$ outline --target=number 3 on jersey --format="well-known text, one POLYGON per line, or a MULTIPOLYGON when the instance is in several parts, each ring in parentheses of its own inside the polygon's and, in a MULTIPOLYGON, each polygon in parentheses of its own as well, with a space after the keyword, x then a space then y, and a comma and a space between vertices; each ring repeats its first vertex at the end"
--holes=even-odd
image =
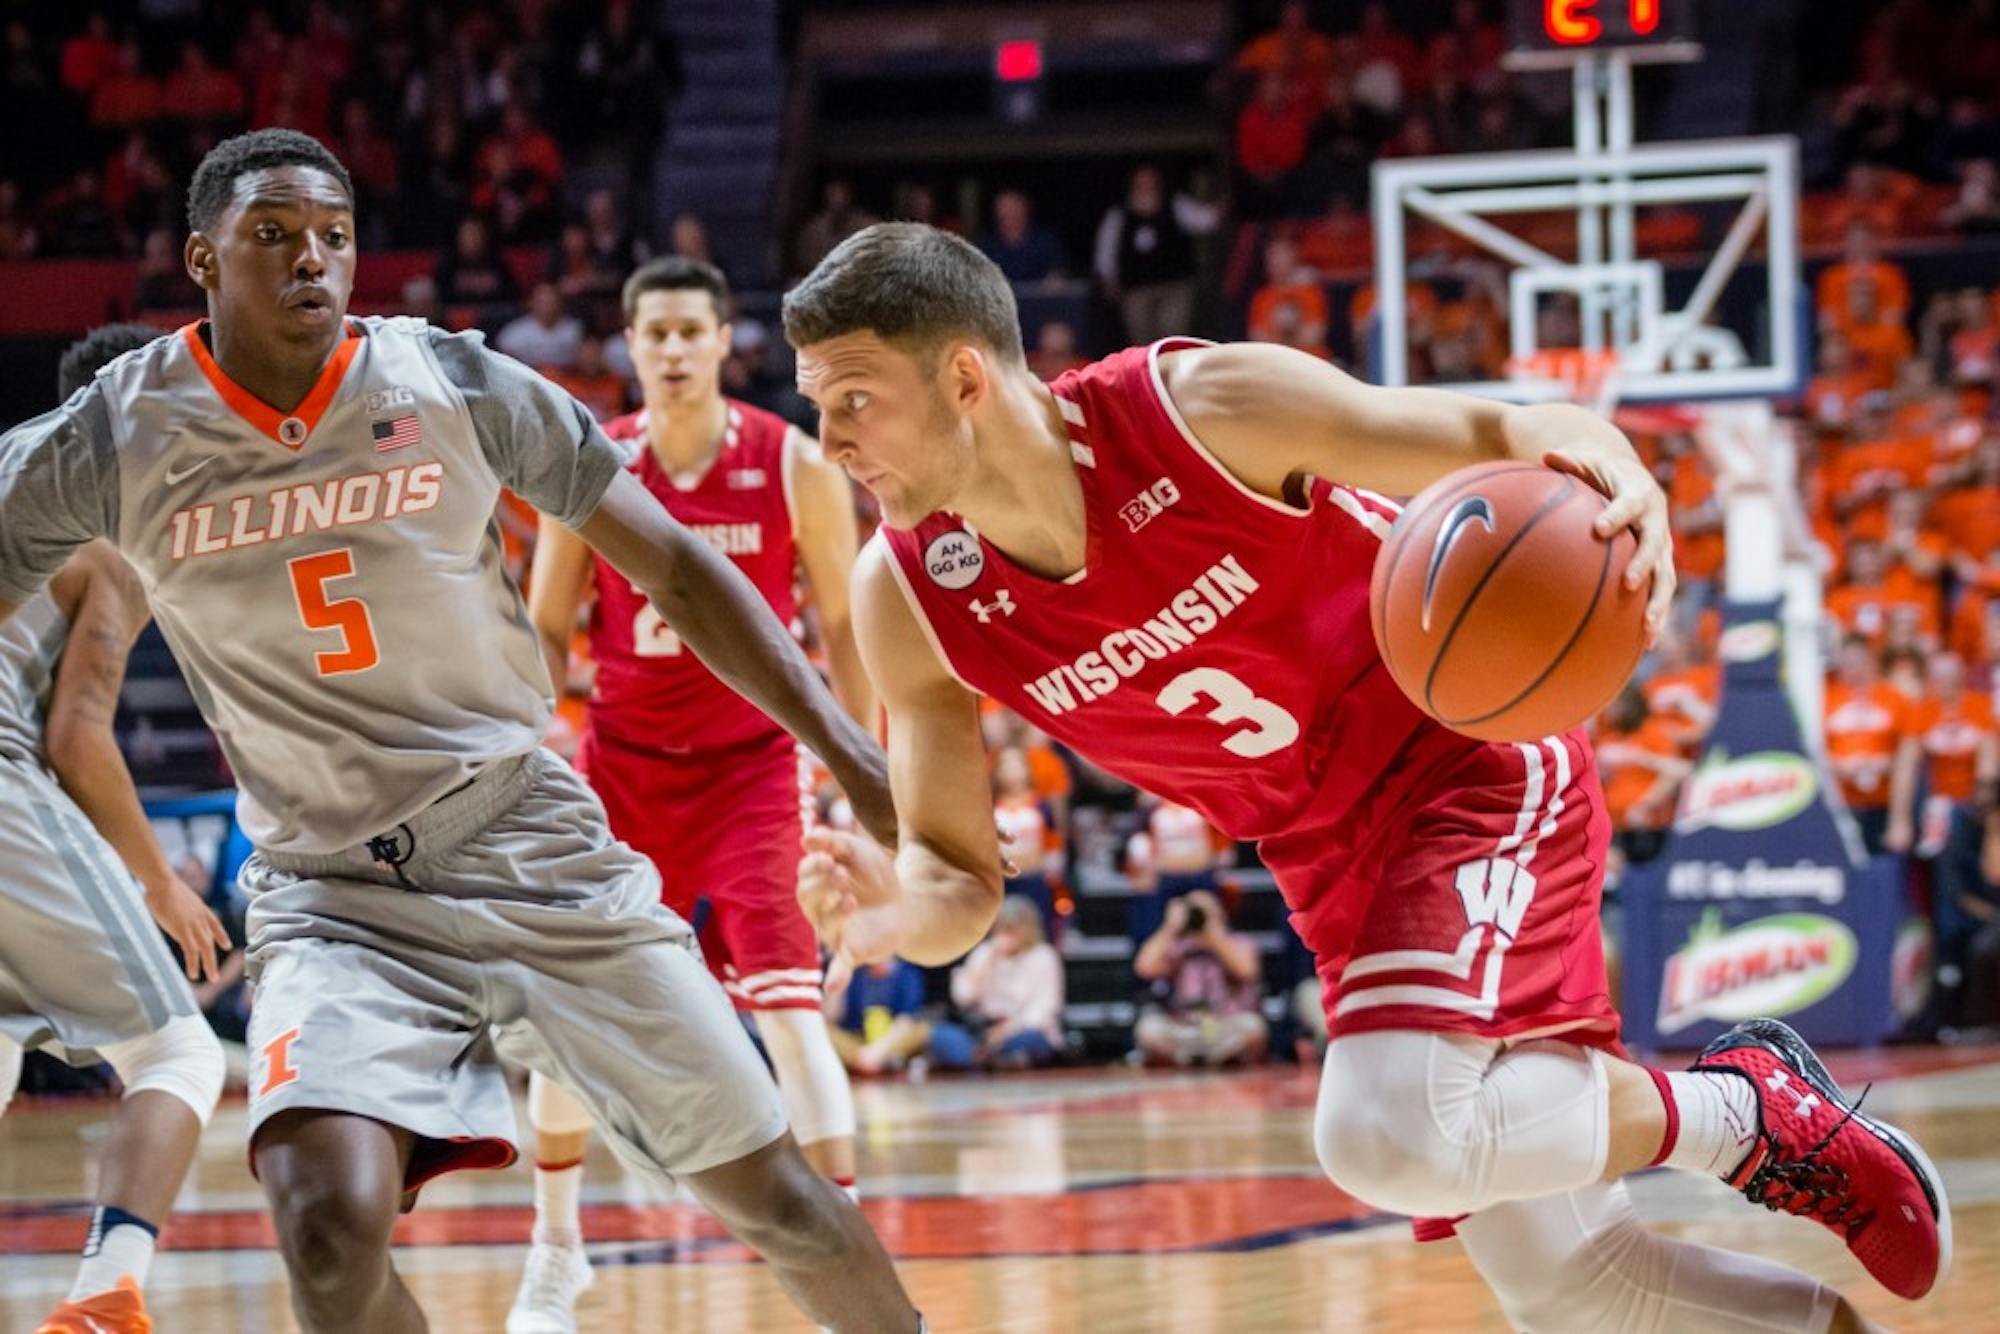
POLYGON ((341 648, 317 651, 315 658, 318 675, 326 677, 367 671, 379 662, 377 642, 367 604, 359 598, 329 599, 325 585, 334 580, 352 577, 355 571, 351 549, 341 549, 293 559, 287 563, 301 620, 309 631, 337 631, 341 636, 341 648))
POLYGON ((1212 703, 1205 716, 1217 724, 1248 723, 1223 738, 1221 744, 1227 751, 1247 759, 1262 758, 1292 745, 1301 736, 1297 719, 1282 707, 1253 693, 1237 676, 1218 668, 1202 667, 1183 672, 1164 686, 1155 699, 1166 712, 1178 716, 1204 699, 1212 703))
POLYGON ((635 615, 633 629, 634 656, 645 658, 679 656, 682 651, 682 643, 676 633, 663 619, 650 601, 644 601, 635 615))

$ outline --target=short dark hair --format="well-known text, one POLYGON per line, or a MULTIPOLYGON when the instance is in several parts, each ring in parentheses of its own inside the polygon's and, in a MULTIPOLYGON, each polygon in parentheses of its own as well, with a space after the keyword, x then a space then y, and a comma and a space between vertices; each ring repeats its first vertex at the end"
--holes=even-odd
POLYGON ((215 225, 228 203, 236 180, 247 173, 294 164, 319 169, 334 177, 352 204, 356 193, 350 175, 334 154, 312 137, 290 129, 264 128, 237 135, 220 142, 200 160, 189 187, 187 219, 192 231, 204 231, 215 225))
POLYGON ((68 347, 61 357, 58 372, 59 400, 66 401, 81 388, 90 383, 100 369, 125 353, 144 346, 163 335, 160 329, 142 323, 124 322, 98 326, 68 347))
POLYGON ((973 336, 1016 364, 1025 360, 1018 313, 1011 285, 993 262, 966 240, 922 223, 875 223, 844 240, 783 298, 783 319, 786 338, 796 348, 867 330, 884 341, 926 351, 951 338, 973 336))
POLYGON ((624 316, 628 324, 635 318, 639 299, 646 293, 654 291, 689 290, 705 291, 711 296, 719 324, 729 322, 733 314, 733 297, 727 277, 715 265, 693 258, 673 254, 650 261, 631 274, 623 285, 621 297, 624 316))

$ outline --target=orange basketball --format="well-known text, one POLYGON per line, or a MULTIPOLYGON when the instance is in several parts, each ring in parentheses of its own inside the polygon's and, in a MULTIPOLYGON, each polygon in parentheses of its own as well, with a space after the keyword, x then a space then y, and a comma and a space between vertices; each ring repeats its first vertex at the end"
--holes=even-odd
POLYGON ((1637 545, 1629 530, 1601 539, 1591 527, 1608 502, 1597 490, 1573 476, 1527 462, 1494 462, 1457 471, 1415 496, 1396 521, 1374 564, 1370 609, 1377 646, 1398 685, 1427 714, 1461 733, 1488 741, 1528 741, 1566 730, 1599 713, 1623 685, 1644 652, 1646 588, 1626 590, 1622 577, 1637 545))

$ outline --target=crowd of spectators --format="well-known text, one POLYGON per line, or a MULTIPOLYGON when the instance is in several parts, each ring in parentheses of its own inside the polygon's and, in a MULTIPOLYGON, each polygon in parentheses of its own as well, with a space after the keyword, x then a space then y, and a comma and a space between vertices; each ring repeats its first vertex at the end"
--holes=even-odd
POLYGON ((623 173, 646 166, 663 127, 661 108, 678 75, 672 46, 655 28, 652 7, 630 0, 475 2, 441 6, 402 0, 246 6, 211 0, 148 5, 144 23, 127 23, 111 6, 22 6, 6 20, 0 104, 14 128, 0 185, 0 258, 139 255, 164 231, 178 250, 185 184, 198 157, 223 136, 253 126, 284 126, 310 133, 335 149, 356 179, 364 246, 443 246, 464 216, 479 215, 502 244, 553 242, 570 209, 564 182, 571 166, 592 158, 623 173))

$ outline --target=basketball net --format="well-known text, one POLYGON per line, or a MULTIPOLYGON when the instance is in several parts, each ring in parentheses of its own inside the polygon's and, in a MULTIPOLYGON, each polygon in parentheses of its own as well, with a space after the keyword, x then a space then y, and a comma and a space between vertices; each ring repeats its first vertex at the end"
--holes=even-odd
POLYGON ((1509 358, 1505 366, 1509 378, 1524 383, 1544 383, 1553 388, 1560 399, 1585 407, 1603 416, 1611 416, 1619 400, 1620 355, 1615 349, 1589 349, 1578 347, 1543 348, 1527 356, 1509 358))

